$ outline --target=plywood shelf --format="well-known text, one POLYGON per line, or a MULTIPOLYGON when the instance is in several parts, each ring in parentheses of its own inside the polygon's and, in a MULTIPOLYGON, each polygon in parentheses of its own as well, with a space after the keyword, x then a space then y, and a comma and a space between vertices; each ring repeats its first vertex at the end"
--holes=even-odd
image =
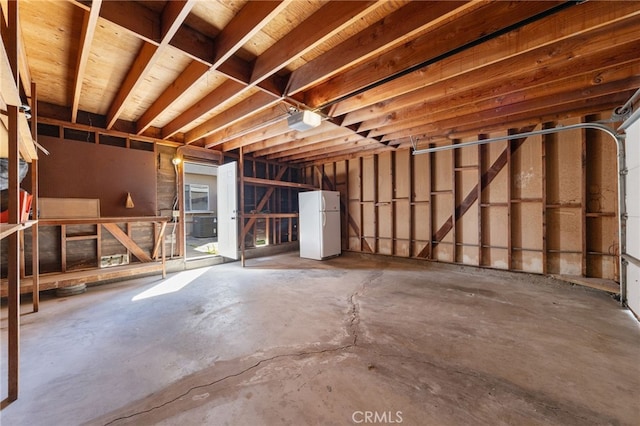
POLYGON ((28 228, 32 226, 38 221, 33 220, 20 224, 12 224, 4 223, 0 224, 0 239, 3 239, 14 233, 28 228))
POLYGON ((253 213, 255 214, 250 213, 246 213, 241 216, 246 219, 254 218, 257 219, 265 219, 286 218, 297 218, 299 213, 253 213))
POLYGON ((592 212, 590 213, 586 213, 586 217, 590 218, 607 217, 615 217, 616 215, 616 213, 612 212, 592 212))
POLYGON ((318 188, 312 185, 303 184, 291 182, 250 177, 243 177, 244 184, 249 185, 255 185, 269 187, 277 186, 278 187, 283 187, 314 190, 318 188))
MULTIPOLYGON (((0 84, 1 90, 0 94, 1 100, 1 105, 3 109, 8 105, 19 107, 22 105, 18 90, 18 86, 14 80, 4 43, 0 43, 0 84)), ((27 120, 24 114, 19 114, 18 120, 19 146, 20 155, 25 161, 30 162, 34 159, 37 159, 37 152, 35 144, 31 136, 30 128, 27 120)), ((0 143, 0 157, 4 158, 8 158, 8 140, 4 139, 0 143)), ((3 126, 7 129, 9 128, 8 119, 8 115, 0 114, 0 118, 3 126)))
MULTIPOLYGON (((96 282, 113 279, 131 277, 142 274, 149 274, 163 271, 164 265, 158 262, 151 263, 139 263, 122 266, 118 266, 98 269, 94 268, 63 273, 41 274, 40 277, 39 287, 40 291, 55 289, 82 283, 87 283, 96 282)), ((21 278, 20 293, 32 293, 32 277, 21 278)), ((6 280, 2 280, 0 288, 0 297, 7 297, 7 284, 6 280)))

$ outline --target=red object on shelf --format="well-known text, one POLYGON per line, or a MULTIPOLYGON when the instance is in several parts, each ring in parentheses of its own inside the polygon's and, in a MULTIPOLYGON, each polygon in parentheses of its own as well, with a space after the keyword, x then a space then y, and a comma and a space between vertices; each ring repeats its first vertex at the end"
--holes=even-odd
MULTIPOLYGON (((31 206, 33 196, 27 192, 21 189, 19 197, 20 199, 20 224, 28 221, 29 217, 29 213, 31 206)), ((0 212, 0 223, 8 223, 9 219, 9 214, 8 210, 0 212)))

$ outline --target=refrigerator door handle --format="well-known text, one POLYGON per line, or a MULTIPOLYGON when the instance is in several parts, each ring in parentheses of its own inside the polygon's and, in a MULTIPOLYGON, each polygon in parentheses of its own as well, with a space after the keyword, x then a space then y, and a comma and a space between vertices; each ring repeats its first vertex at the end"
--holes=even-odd
POLYGON ((324 228, 326 225, 326 214, 323 210, 322 215, 322 227, 324 228))
POLYGON ((321 197, 321 210, 324 211, 326 210, 326 202, 325 197, 323 194, 321 197))

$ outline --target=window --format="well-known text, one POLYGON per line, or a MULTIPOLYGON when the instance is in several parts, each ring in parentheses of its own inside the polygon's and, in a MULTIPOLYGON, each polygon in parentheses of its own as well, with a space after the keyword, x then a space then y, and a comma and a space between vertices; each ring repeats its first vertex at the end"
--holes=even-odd
POLYGON ((185 212, 209 212, 209 185, 203 184, 185 184, 185 212))

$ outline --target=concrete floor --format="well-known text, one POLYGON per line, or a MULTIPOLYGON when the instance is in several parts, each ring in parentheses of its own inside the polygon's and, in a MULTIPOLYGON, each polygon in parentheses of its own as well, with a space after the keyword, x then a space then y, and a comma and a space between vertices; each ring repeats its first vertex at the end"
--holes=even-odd
MULTIPOLYGON (((155 276, 95 287, 82 295, 43 301, 40 313, 22 316, 21 398, 0 413, 2 425, 150 425, 270 425, 398 423, 410 425, 590 425, 615 424, 638 425, 640 417, 640 327, 636 320, 607 294, 523 274, 502 273, 435 264, 426 266, 350 254, 324 262, 298 259, 296 252, 248 261, 245 270, 235 263, 171 274, 165 282, 155 276)), ((6 344, 6 320, 3 320, 3 351, 6 344)))

